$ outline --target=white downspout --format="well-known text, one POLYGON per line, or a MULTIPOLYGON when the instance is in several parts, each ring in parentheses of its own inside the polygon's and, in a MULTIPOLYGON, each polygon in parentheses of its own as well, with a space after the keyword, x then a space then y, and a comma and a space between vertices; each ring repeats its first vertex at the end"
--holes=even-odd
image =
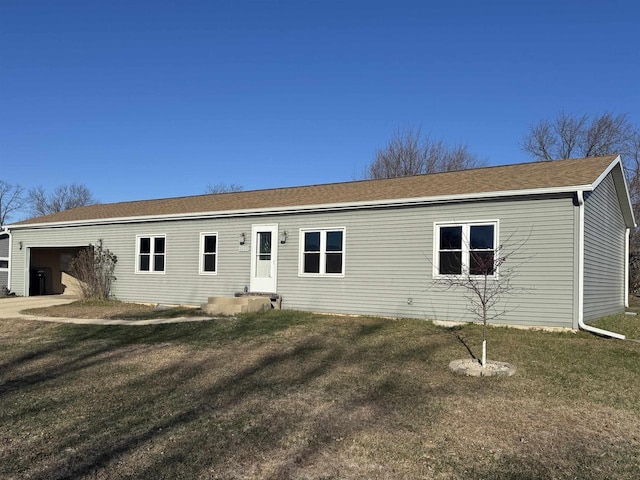
POLYGON ((582 190, 577 190, 577 197, 579 212, 579 226, 578 257, 578 322, 579 328, 593 333, 599 335, 625 340, 625 335, 620 334, 606 330, 601 329, 588 325, 584 321, 584 234, 585 230, 584 225, 584 198, 582 190))
POLYGON ((9 235, 9 246, 8 250, 9 262, 7 288, 10 292, 11 290, 11 280, 12 274, 11 276, 12 266, 12 238, 11 233, 8 228, 4 227, 3 226, 3 230, 9 235))
POLYGON ((624 265, 625 269, 624 284, 624 302, 625 308, 629 308, 629 279, 630 243, 630 228, 627 228, 625 232, 625 250, 624 265))

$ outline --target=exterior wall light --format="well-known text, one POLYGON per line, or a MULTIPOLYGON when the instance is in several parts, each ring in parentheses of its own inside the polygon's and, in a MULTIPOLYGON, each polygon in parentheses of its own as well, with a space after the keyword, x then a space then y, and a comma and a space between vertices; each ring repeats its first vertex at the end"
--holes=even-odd
POLYGON ((279 240, 281 244, 285 244, 287 240, 288 236, 288 232, 286 231, 282 231, 279 235, 279 240))
POLYGON ((23 248, 23 242, 21 241, 19 241, 19 250, 22 250, 23 248))
POLYGON ((240 245, 244 245, 246 240, 246 236, 244 232, 239 235, 239 243, 240 245))

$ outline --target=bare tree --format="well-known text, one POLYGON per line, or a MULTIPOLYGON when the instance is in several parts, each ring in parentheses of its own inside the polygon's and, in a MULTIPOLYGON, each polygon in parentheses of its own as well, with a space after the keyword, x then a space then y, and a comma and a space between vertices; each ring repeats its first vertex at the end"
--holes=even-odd
POLYGON ((524 135, 520 144, 521 148, 535 160, 553 160, 576 157, 580 158, 620 153, 626 157, 638 154, 638 127, 633 125, 628 114, 615 114, 608 112, 593 116, 568 114, 562 110, 554 120, 545 119, 530 127, 524 135))
MULTIPOLYGON (((501 304, 505 297, 519 292, 526 291, 526 288, 515 286, 513 280, 517 273, 518 268, 526 259, 521 258, 515 262, 528 238, 516 242, 513 235, 507 239, 505 244, 498 246, 493 250, 481 250, 477 251, 469 248, 469 265, 458 265, 459 274, 451 274, 443 275, 435 280, 436 285, 444 290, 463 289, 469 302, 468 310, 483 323, 481 366, 486 367, 487 326, 489 322, 507 313, 507 307, 501 304)), ((470 243, 470 239, 461 239, 466 243, 470 243)))
MULTIPOLYGON (((605 155, 620 154, 624 163, 626 176, 634 212, 637 219, 640 212, 640 126, 634 124, 626 113, 618 114, 607 112, 597 115, 582 115, 568 114, 561 110, 555 119, 545 119, 530 127, 524 135, 519 146, 535 160, 553 160, 576 157, 580 158, 605 155)), ((630 287, 633 292, 640 293, 640 234, 635 230, 631 235, 630 287)))
POLYGON ((18 185, 12 185, 0 179, 0 226, 4 225, 13 213, 21 209, 25 205, 24 188, 18 185))
POLYGON ((98 203, 88 188, 83 184, 73 183, 69 185, 60 185, 52 192, 48 194, 45 189, 41 186, 29 190, 27 201, 29 205, 31 215, 36 216, 47 215, 75 208, 98 203))
POLYGON ((466 169, 481 166, 485 164, 469 151, 466 145, 449 146, 442 140, 432 139, 430 135, 423 134, 420 128, 410 127, 404 130, 398 129, 394 135, 384 147, 376 150, 373 162, 365 168, 364 178, 371 179, 389 178, 466 169))
POLYGON ((205 190, 205 194, 213 194, 224 193, 239 192, 244 190, 244 186, 232 183, 231 184, 227 184, 223 182, 220 182, 214 185, 208 184, 205 190))

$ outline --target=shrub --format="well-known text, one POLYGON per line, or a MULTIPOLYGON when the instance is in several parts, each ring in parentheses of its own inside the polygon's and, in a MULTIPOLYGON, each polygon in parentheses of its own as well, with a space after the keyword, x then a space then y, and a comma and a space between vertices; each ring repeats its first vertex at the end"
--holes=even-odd
POLYGON ((110 298, 112 282, 117 278, 113 275, 117 261, 117 256, 101 246, 95 246, 81 250, 72 261, 70 265, 69 271, 80 283, 81 292, 84 299, 103 300, 110 298))

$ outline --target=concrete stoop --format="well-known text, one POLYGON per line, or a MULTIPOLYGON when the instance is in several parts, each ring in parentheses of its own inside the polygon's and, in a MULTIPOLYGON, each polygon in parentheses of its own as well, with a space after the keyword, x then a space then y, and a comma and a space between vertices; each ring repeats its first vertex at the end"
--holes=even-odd
POLYGON ((241 296, 237 297, 209 297, 207 303, 201 305, 201 309, 206 312, 213 315, 233 315, 270 310, 272 309, 271 299, 267 296, 241 296))

